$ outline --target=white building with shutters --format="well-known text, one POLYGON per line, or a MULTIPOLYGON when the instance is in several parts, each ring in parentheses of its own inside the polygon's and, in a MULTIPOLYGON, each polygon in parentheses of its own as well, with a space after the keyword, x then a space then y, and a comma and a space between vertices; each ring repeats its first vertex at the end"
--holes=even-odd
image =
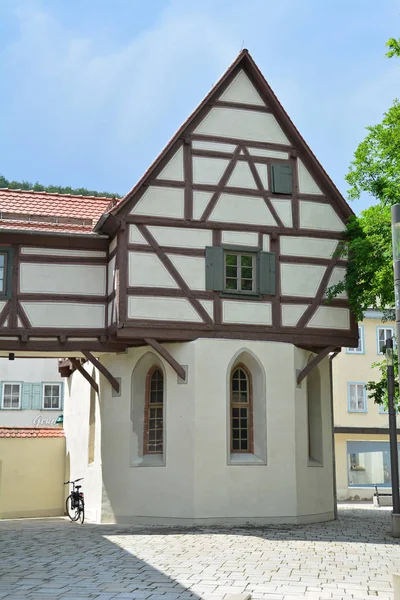
MULTIPOLYGON (((331 372, 332 360, 340 347, 357 347, 357 327, 344 294, 327 303, 327 288, 343 279, 347 264, 336 252, 352 212, 287 115, 246 49, 244 49, 130 192, 120 201, 110 203, 108 199, 41 195, 41 210, 50 205, 58 220, 51 225, 38 214, 17 225, 0 227, 0 255, 4 255, 0 311, 0 353, 14 352, 16 356, 61 356, 60 373, 66 378, 64 420, 67 454, 67 478, 83 477, 87 514, 92 520, 140 523, 300 523, 327 520, 335 517, 331 372)), ((21 203, 28 192, 19 192, 21 203)))
POLYGON ((56 419, 63 411, 64 382, 58 371, 58 359, 36 359, 18 358, 9 361, 6 355, 0 359, 0 426, 17 427, 56 427, 56 419))

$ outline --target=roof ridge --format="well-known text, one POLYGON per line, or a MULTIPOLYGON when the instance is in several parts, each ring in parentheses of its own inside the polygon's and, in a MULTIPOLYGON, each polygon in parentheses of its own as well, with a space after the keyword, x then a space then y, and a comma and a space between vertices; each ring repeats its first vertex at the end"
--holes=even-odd
POLYGON ((29 190, 9 188, 0 188, 0 192, 3 191, 17 192, 21 193, 38 194, 43 194, 51 196, 65 197, 70 198, 80 198, 78 199, 85 198, 96 199, 104 200, 109 202, 114 199, 116 199, 116 196, 111 197, 101 196, 96 196, 72 194, 64 194, 56 192, 39 191, 35 190, 29 190))

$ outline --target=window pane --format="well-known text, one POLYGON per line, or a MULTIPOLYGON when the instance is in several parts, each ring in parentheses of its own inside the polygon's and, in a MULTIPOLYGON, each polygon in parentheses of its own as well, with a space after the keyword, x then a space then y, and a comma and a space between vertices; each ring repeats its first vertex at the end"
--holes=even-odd
POLYGON ((252 291, 253 288, 253 284, 252 280, 242 279, 241 284, 241 289, 244 291, 252 291))
POLYGON ((237 290, 237 280, 235 279, 227 279, 226 282, 226 289, 231 290, 237 290))
POLYGON ((253 257, 248 255, 243 256, 242 254, 241 259, 241 266, 244 267, 252 267, 253 261, 253 257))
POLYGON ((4 267, 5 261, 5 256, 2 252, 2 254, 0 254, 0 267, 4 267))
POLYGON ((229 278, 237 278, 237 267, 231 266, 227 266, 226 269, 226 277, 229 278))
POLYGON ((230 254, 226 254, 226 265, 232 266, 236 266, 237 264, 237 255, 230 254))

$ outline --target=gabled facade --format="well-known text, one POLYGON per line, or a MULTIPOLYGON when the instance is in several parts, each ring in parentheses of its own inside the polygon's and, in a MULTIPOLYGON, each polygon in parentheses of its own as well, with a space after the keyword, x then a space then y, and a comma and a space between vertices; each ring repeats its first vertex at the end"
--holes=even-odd
POLYGON ((296 522, 328 519, 334 516, 330 359, 341 346, 357 346, 357 325, 351 315, 345 295, 326 304, 326 288, 342 279, 347 264, 335 255, 351 211, 290 120, 246 50, 236 60, 124 200, 97 211, 104 199, 91 200, 92 228, 73 236, 71 229, 58 236, 35 229, 35 237, 0 231, 6 265, 13 261, 5 291, 3 311, 0 315, 0 350, 27 353, 47 352, 70 358, 61 364, 62 375, 72 376, 66 387, 65 426, 70 477, 85 476, 88 509, 95 520, 212 522, 229 521, 281 521, 296 522))

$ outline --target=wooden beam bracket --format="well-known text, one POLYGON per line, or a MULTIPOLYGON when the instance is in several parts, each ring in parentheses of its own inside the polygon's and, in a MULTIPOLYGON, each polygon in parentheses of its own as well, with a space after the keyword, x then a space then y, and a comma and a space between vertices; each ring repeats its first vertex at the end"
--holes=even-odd
POLYGON ((145 338, 144 340, 146 344, 150 346, 160 355, 166 360, 175 371, 179 377, 185 381, 186 379, 186 373, 184 369, 163 346, 153 338, 145 338))
POLYGON ((330 353, 335 351, 336 346, 329 346, 320 351, 302 370, 299 374, 297 378, 297 383, 299 386, 302 381, 321 361, 330 353))
POLYGON ((78 370, 82 375, 90 384, 94 390, 98 395, 99 391, 98 385, 96 382, 92 377, 83 367, 81 363, 77 358, 72 358, 72 356, 69 360, 76 370, 78 370))
POLYGON ((94 367, 98 369, 109 382, 115 391, 119 393, 120 389, 120 385, 116 378, 111 374, 108 370, 90 351, 86 351, 82 350, 82 354, 92 363, 94 367))

